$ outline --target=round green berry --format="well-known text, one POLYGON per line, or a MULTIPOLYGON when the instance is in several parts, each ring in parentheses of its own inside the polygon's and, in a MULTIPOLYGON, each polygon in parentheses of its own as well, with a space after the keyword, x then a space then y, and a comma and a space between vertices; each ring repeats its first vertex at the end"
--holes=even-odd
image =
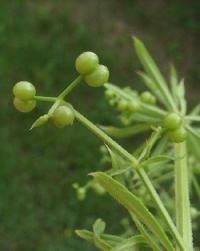
POLYGON ((77 196, 78 200, 83 201, 86 197, 86 190, 83 188, 78 188, 77 191, 77 196))
POLYGON ((140 106, 138 101, 134 100, 128 103, 128 110, 131 112, 137 112, 138 111, 140 106))
POLYGON ((119 101, 117 107, 118 111, 122 112, 127 110, 128 106, 128 101, 127 101, 123 99, 119 101))
POLYGON ((171 131, 168 132, 170 140, 173 142, 177 143, 181 143, 181 142, 185 141, 187 134, 187 133, 184 127, 180 126, 182 127, 179 127, 178 129, 171 131))
POLYGON ((91 74, 86 75, 84 79, 86 83, 90 86, 94 87, 98 87, 101 86, 108 81, 109 77, 109 71, 107 67, 103 65, 98 65, 96 69, 90 73, 91 74))
POLYGON ((77 71, 82 75, 88 74, 94 70, 95 70, 99 63, 99 59, 97 55, 95 53, 91 52, 85 52, 81 54, 80 54, 77 58, 75 62, 75 66, 77 71))
POLYGON ((33 99, 36 94, 36 90, 33 84, 30 83, 26 81, 22 81, 17 83, 16 83, 13 88, 13 92, 14 96, 22 100, 29 100, 33 99))
POLYGON ((114 92, 112 90, 108 89, 105 91, 105 95, 107 99, 112 99, 114 96, 114 92))
POLYGON ((147 104, 154 105, 156 103, 156 99, 150 92, 146 91, 144 92, 140 95, 140 97, 141 101, 147 104))
POLYGON ((169 130, 173 130, 177 129, 181 126, 182 122, 182 120, 180 116, 176 113, 175 114, 174 112, 169 114, 165 117, 164 122, 164 126, 169 130))
POLYGON ((72 109, 66 106, 60 106, 54 111, 53 116, 53 121, 56 126, 60 128, 62 128, 68 125, 72 125, 75 118, 74 113, 72 109))
POLYGON ((22 100, 17 97, 15 97, 13 102, 14 106, 18 111, 26 113, 31 111, 35 108, 36 104, 36 101, 34 100, 30 100, 26 101, 22 100))

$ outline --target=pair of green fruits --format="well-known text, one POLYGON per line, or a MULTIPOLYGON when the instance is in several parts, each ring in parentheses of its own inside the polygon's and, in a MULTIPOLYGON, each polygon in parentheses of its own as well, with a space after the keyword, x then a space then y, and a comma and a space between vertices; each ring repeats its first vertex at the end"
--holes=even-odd
POLYGON ((187 132, 186 131, 183 125, 183 120, 179 114, 172 112, 165 117, 164 121, 164 125, 167 130, 168 134, 169 137, 171 141, 176 143, 180 143, 184 141, 185 141, 187 132))
MULTIPOLYGON (((28 112, 32 111, 35 107, 36 106, 36 102, 34 98, 36 94, 36 90, 34 86, 30 83, 25 81, 21 81, 21 82, 16 83, 13 89, 14 99, 14 104, 15 108, 21 112, 28 112)), ((75 117, 74 114, 73 110, 67 106, 63 105, 61 105, 55 110, 52 116, 52 119, 54 123, 57 127, 61 128, 67 125, 72 125, 75 117)), ((47 121, 49 118, 47 114, 41 117, 41 121, 47 121)))

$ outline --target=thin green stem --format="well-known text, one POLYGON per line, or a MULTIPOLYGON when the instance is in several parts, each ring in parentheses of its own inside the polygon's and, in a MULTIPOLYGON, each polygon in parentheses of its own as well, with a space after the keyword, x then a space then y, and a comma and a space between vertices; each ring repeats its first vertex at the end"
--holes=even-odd
POLYGON ((176 208, 176 222, 178 230, 183 239, 185 246, 187 251, 193 251, 192 235, 191 218, 190 210, 189 189, 189 179, 187 161, 187 154, 186 143, 184 142, 179 144, 175 144, 175 186, 176 208))
POLYGON ((137 173, 144 184, 152 199, 156 206, 156 207, 160 214, 162 216, 171 232, 176 240, 177 243, 181 251, 182 250, 188 251, 184 246, 183 241, 180 235, 177 231, 176 227, 173 222, 167 211, 162 202, 158 194, 152 184, 144 169, 140 168, 137 173))
POLYGON ((82 80, 83 78, 82 76, 78 76, 73 82, 64 89, 58 97, 60 99, 62 99, 70 93, 82 80))
POLYGON ((34 99, 38 101, 51 102, 55 102, 57 98, 55 97, 51 97, 39 96, 35 96, 34 99))
POLYGON ((50 102, 54 102, 58 100, 58 99, 62 100, 65 97, 80 83, 83 78, 82 76, 78 76, 75 80, 68 85, 58 96, 59 97, 51 97, 39 96, 35 96, 34 99, 40 101, 50 102))
POLYGON ((135 223, 138 229, 144 237, 146 241, 152 249, 154 251, 161 251, 161 249, 156 242, 152 237, 147 231, 141 222, 137 219, 133 213, 129 212, 131 216, 131 217, 135 223))
POLYGON ((188 251, 184 246, 182 239, 177 230, 172 220, 164 206, 160 198, 146 173, 143 169, 137 169, 138 164, 138 160, 112 139, 96 126, 81 114, 77 111, 74 109, 76 119, 93 133, 98 137, 106 144, 108 145, 124 158, 130 162, 135 169, 148 191, 158 210, 167 224, 181 251, 188 251))
POLYGON ((86 128, 87 128, 92 132, 106 144, 112 148, 124 158, 128 161, 131 162, 132 165, 136 167, 138 165, 138 161, 137 160, 133 155, 128 152, 111 138, 99 128, 96 126, 85 117, 77 111, 74 108, 75 116, 86 128))

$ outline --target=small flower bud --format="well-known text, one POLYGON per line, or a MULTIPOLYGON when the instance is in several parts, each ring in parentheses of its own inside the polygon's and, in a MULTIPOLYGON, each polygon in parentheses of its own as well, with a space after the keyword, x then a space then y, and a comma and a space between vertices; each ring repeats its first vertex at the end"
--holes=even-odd
POLYGON ((114 94, 112 90, 108 89, 105 91, 105 95, 108 100, 112 98, 113 98, 114 94))
POLYGON ((156 99, 150 92, 146 91, 144 92, 140 95, 140 97, 141 101, 147 104, 154 105, 156 103, 156 99))
POLYGON ((40 116, 32 125, 30 129, 31 130, 34 128, 39 127, 46 123, 49 119, 49 115, 47 114, 40 116))
POLYGON ((140 106, 139 102, 135 100, 134 100, 128 103, 128 110, 133 113, 138 111, 140 106))
POLYGON ((128 101, 127 101, 123 99, 119 101, 117 107, 118 111, 122 112, 127 110, 128 106, 128 101))
POLYGON ((86 195, 86 190, 83 188, 78 188, 77 191, 77 196, 78 200, 83 201, 85 199, 86 195))

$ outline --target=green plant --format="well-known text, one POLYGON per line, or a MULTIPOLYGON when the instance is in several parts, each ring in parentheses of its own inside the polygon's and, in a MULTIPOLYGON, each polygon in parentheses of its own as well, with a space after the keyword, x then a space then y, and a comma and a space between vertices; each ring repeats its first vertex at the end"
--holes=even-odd
MULTIPOLYGON (((191 210, 189 192, 193 185, 198 196, 200 192, 200 188, 196 177, 199 173, 197 166, 198 161, 199 129, 194 123, 200 122, 200 106, 195 107, 187 116, 187 104, 185 98, 185 89, 183 80, 179 81, 174 66, 171 67, 170 76, 170 89, 154 61, 141 41, 134 37, 136 52, 146 72, 139 72, 140 76, 146 85, 150 92, 145 92, 140 95, 129 87, 121 88, 107 82, 109 77, 109 72, 106 66, 99 65, 98 57, 91 52, 81 54, 76 61, 76 68, 80 75, 63 91, 56 97, 34 96, 26 99, 26 102, 44 101, 53 103, 48 112, 37 119, 32 125, 31 129, 42 125, 51 119, 59 128, 72 123, 77 120, 102 140, 106 148, 101 147, 104 162, 112 164, 110 169, 104 172, 91 173, 93 180, 88 182, 84 187, 74 184, 79 199, 84 200, 87 190, 91 188, 101 195, 106 191, 120 204, 125 207, 134 223, 134 227, 126 226, 126 232, 120 236, 105 234, 106 223, 99 219, 93 224, 93 231, 81 230, 75 231, 79 236, 93 243, 98 249, 108 251, 127 250, 164 250, 193 251, 191 210), (117 108, 119 112, 119 118, 123 126, 119 128, 108 126, 97 127, 70 104, 63 99, 83 80, 90 86, 95 87, 105 85, 105 95, 111 105, 117 108), (109 136, 117 138, 129 137, 143 132, 148 133, 148 140, 133 149, 133 153, 129 152, 109 136), (168 192, 160 189, 170 183, 170 188, 168 192), (175 196, 173 196, 173 177, 174 183, 175 196), (176 217, 176 226, 172 219, 176 217), (175 198, 175 209, 172 205, 175 198), (162 192, 159 195, 157 189, 162 192)), ((194 217, 198 217, 198 210, 192 209, 197 213, 194 217)))

